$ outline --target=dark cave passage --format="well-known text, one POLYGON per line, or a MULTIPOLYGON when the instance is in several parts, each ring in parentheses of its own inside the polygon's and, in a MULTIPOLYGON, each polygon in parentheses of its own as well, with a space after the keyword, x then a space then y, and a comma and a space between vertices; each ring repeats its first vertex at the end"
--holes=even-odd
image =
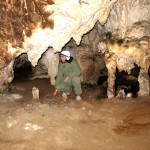
POLYGON ((23 53, 25 54, 22 54, 18 57, 15 59, 14 66, 14 80, 18 80, 27 79, 31 76, 32 72, 32 65, 29 61, 27 57, 27 54, 23 53))
MULTIPOLYGON (((116 95, 118 94, 119 90, 123 89, 125 93, 125 94, 132 93, 133 96, 132 97, 134 98, 138 96, 137 94, 139 90, 139 86, 138 77, 140 69, 138 66, 134 66, 136 67, 132 69, 130 74, 128 74, 128 73, 124 71, 120 72, 119 71, 117 68, 116 73, 115 87, 116 95)), ((107 87, 107 81, 108 77, 107 73, 107 69, 105 69, 105 75, 100 76, 97 83, 98 83, 98 85, 105 87, 107 87)))
POLYGON ((24 68, 20 68, 14 69, 14 80, 27 79, 31 76, 32 71, 32 67, 30 66, 28 66, 24 68))

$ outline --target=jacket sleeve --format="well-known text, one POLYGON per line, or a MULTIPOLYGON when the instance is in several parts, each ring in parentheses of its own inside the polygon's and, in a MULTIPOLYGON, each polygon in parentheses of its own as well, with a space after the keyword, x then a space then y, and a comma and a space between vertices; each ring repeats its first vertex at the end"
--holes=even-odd
POLYGON ((70 72, 68 76, 71 78, 75 77, 76 76, 80 76, 81 72, 81 70, 77 61, 73 61, 72 64, 71 68, 72 66, 72 72, 70 72))
POLYGON ((58 87, 56 86, 60 84, 60 83, 63 79, 63 75, 61 67, 61 65, 59 63, 58 72, 56 78, 55 88, 56 87, 58 87))

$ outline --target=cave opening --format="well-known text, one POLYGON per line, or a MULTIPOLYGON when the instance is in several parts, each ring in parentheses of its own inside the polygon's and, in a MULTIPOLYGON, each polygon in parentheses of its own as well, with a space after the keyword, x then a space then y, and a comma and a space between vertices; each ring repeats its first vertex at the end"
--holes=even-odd
POLYGON ((32 72, 32 65, 30 61, 29 62, 28 57, 26 53, 24 53, 20 55, 15 59, 13 68, 14 70, 14 80, 26 79, 30 77, 32 72))
POLYGON ((54 91, 54 87, 52 86, 51 86, 48 74, 47 68, 41 63, 39 63, 40 62, 43 55, 45 55, 46 52, 42 54, 42 55, 38 62, 38 64, 34 67, 28 59, 28 57, 26 53, 24 53, 19 56, 15 59, 13 67, 14 71, 14 78, 10 85, 9 86, 8 90, 10 95, 14 95, 14 97, 13 97, 17 102, 25 104, 27 103, 28 104, 32 103, 33 94, 32 93, 33 88, 36 87, 40 92, 40 102, 43 103, 48 100, 47 99, 46 97, 50 92, 52 96, 52 92, 49 91, 54 91))
POLYGON ((115 87, 116 95, 118 94, 120 90, 124 90, 125 94, 127 95, 128 93, 132 93, 132 98, 136 98, 138 97, 139 87, 139 83, 138 78, 140 70, 140 66, 139 68, 136 64, 135 66, 132 70, 131 68, 131 71, 129 75, 127 72, 124 71, 120 72, 119 71, 117 68, 116 74, 115 87))
MULTIPOLYGON (((116 70, 115 77, 116 75, 115 84, 115 96, 117 96, 121 89, 122 90, 123 90, 126 96, 128 93, 132 93, 132 98, 137 98, 138 96, 139 89, 139 85, 138 78, 140 70, 140 66, 139 68, 135 63, 135 67, 132 69, 131 70, 130 74, 126 73, 128 72, 122 71, 120 72, 117 67, 116 70)), ((105 88, 105 94, 106 96, 106 92, 108 84, 107 82, 108 78, 108 71, 106 67, 106 65, 104 68, 100 70, 100 75, 97 82, 101 87, 105 88)))
POLYGON ((14 71, 14 79, 16 79, 16 80, 20 78, 21 79, 29 80, 33 80, 37 78, 49 78, 48 73, 47 58, 44 56, 49 54, 45 54, 47 53, 49 48, 51 48, 50 46, 41 56, 38 61, 37 65, 34 67, 28 59, 28 57, 27 53, 24 53, 20 55, 15 59, 13 67, 14 71))

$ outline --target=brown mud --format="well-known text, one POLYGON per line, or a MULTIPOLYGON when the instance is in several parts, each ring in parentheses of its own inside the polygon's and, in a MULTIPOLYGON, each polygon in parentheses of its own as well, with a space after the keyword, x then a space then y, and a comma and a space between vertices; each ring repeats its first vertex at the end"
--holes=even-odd
POLYGON ((54 89, 50 84, 48 79, 37 79, 32 81, 22 78, 16 78, 10 87, 10 91, 1 94, 0 99, 0 150, 150 150, 150 97, 137 98, 131 99, 117 99, 117 98, 109 100, 102 97, 106 96, 103 87, 95 86, 90 87, 85 85, 82 86, 83 92, 81 102, 76 101, 74 92, 73 90, 67 101, 63 103, 61 93, 54 97, 53 95, 54 89), (39 102, 32 102, 32 93, 31 91, 33 86, 39 88, 40 94, 40 98, 39 102), (10 94, 19 94, 23 96, 22 98, 18 99, 13 98, 10 94))

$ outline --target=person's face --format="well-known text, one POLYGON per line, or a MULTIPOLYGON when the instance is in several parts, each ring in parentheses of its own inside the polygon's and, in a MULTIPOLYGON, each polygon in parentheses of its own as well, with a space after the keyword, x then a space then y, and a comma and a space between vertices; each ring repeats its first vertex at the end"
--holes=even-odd
POLYGON ((60 55, 60 59, 64 64, 66 61, 66 56, 62 55, 60 55))

